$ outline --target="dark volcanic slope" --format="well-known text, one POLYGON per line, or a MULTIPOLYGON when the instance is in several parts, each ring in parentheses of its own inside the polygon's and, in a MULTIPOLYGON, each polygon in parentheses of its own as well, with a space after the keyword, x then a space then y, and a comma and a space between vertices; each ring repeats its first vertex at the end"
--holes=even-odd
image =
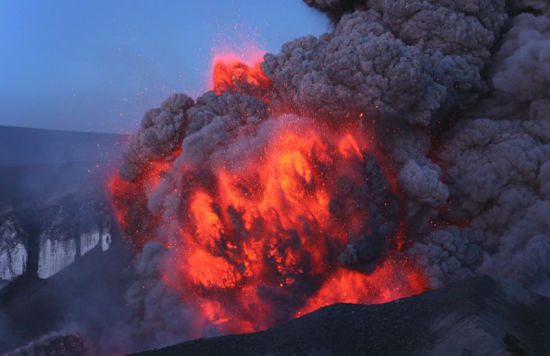
POLYGON ((390 355, 506 355, 510 354, 529 355, 544 355, 550 353, 550 300, 532 293, 508 281, 490 277, 481 277, 449 285, 443 288, 387 304, 369 305, 338 304, 326 307, 300 318, 263 332, 195 340, 166 348, 142 353, 141 355, 343 355, 379 354, 390 355))

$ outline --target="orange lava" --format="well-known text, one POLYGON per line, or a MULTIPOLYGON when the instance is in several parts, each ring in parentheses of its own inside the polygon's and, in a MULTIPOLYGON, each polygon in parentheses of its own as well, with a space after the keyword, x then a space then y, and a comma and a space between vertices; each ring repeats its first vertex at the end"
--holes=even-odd
POLYGON ((375 304, 385 303, 401 298, 413 295, 423 291, 427 290, 427 284, 424 276, 414 269, 405 261, 398 261, 391 258, 370 274, 366 275, 362 273, 341 268, 331 277, 327 280, 323 286, 313 297, 309 298, 304 307, 296 313, 297 317, 315 310, 322 307, 336 303, 352 303, 375 304))
POLYGON ((243 59, 233 54, 219 54, 214 57, 212 68, 212 89, 218 94, 228 91, 239 89, 238 86, 247 85, 257 88, 267 88, 271 85, 271 81, 264 73, 259 64, 264 60, 259 53, 253 53, 247 59, 243 59))

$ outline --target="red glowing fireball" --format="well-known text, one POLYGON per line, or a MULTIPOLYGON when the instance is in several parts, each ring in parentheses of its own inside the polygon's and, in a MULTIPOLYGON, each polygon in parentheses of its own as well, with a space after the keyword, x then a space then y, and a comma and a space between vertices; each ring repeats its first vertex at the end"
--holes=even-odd
MULTIPOLYGON (((183 302, 193 306, 203 318, 197 321, 197 337, 203 327, 214 324, 224 333, 246 332, 259 330, 326 305, 339 302, 368 303, 381 303, 423 292, 427 287, 423 276, 409 264, 399 251, 403 240, 398 227, 390 229, 392 233, 387 253, 371 258, 377 265, 370 269, 344 265, 338 259, 353 236, 370 236, 372 215, 351 191, 361 191, 370 178, 364 168, 369 159, 378 155, 364 130, 330 126, 303 119, 299 124, 280 122, 265 140, 259 151, 243 157, 237 168, 230 165, 213 165, 205 162, 202 172, 178 170, 187 185, 179 195, 182 210, 176 218, 179 224, 178 241, 166 247, 173 248, 172 260, 165 262, 172 272, 166 275, 165 282, 180 292, 183 302), (200 178, 204 171, 208 172, 208 179, 200 178)), ((124 231, 141 245, 147 240, 155 238, 160 226, 167 223, 162 216, 156 216, 146 209, 149 192, 155 190, 164 173, 176 170, 170 162, 153 163, 138 180, 129 183, 117 176, 111 183, 116 215, 124 231)), ((213 89, 218 94, 235 89, 235 83, 245 81, 248 85, 266 87, 270 83, 258 63, 250 65, 231 59, 228 63, 220 59, 213 63, 213 89)), ((388 172, 382 169, 386 181, 394 181, 388 172)), ((394 194, 396 188, 389 185, 387 194, 394 194)))

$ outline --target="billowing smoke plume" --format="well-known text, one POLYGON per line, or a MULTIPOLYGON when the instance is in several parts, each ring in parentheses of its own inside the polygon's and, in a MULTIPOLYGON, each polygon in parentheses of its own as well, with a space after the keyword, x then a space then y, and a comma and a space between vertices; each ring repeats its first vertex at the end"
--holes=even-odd
POLYGON ((194 105, 193 100, 185 95, 181 94, 172 96, 167 100, 162 103, 161 108, 152 109, 146 112, 142 120, 140 131, 133 137, 131 142, 126 149, 124 156, 124 164, 121 170, 122 177, 128 180, 134 180, 140 175, 150 162, 164 158, 174 152, 179 146, 183 138, 186 117, 185 110, 194 105))
POLYGON ((514 18, 511 29, 506 33, 489 69, 493 90, 490 95, 467 111, 457 125, 443 136, 440 156, 442 165, 446 167, 446 177, 451 193, 449 203, 440 215, 452 224, 468 221, 469 226, 462 228, 455 227, 436 232, 428 238, 426 245, 418 244, 413 250, 420 258, 435 286, 463 276, 483 273, 500 274, 531 286, 547 284, 550 271, 550 203, 549 199, 550 135, 550 19, 546 16, 535 16, 531 14, 520 14, 514 18))
POLYGON ((309 0, 304 2, 329 14, 335 30, 316 38, 310 35, 284 44, 280 54, 267 54, 253 78, 246 65, 231 67, 235 75, 225 75, 222 84, 194 101, 182 94, 172 96, 157 109, 149 110, 126 152, 120 179, 112 187, 121 226, 144 250, 136 265, 140 279, 128 293, 129 306, 135 310, 135 334, 145 345, 157 345, 177 339, 224 332, 254 330, 297 315, 311 307, 338 301, 379 302, 424 290, 415 273, 420 271, 432 288, 476 274, 500 274, 539 290, 550 282, 550 21, 547 1, 390 0, 337 1, 309 0), (336 286, 345 286, 350 293, 366 280, 367 297, 341 300, 336 286), (270 174, 278 174, 278 191, 285 191, 288 200, 266 199, 270 174), (312 144, 306 148, 294 143, 292 153, 275 149, 295 136, 312 144), (292 200, 301 202, 290 209, 285 204, 292 200), (251 236, 267 236, 265 244, 251 236), (257 316, 260 309, 269 321, 257 316), (402 287, 406 294, 393 293, 402 287), (285 170, 289 161, 292 174, 285 170), (337 277, 327 282, 326 275, 337 277))
POLYGON ((323 35, 318 39, 311 36, 294 40, 283 45, 281 53, 277 55, 267 55, 262 66, 267 75, 274 81, 275 98, 286 105, 306 114, 316 114, 333 119, 340 119, 364 113, 371 119, 392 120, 425 126, 445 114, 453 107, 465 107, 476 99, 478 93, 487 91, 487 84, 480 75, 489 60, 490 52, 506 18, 503 1, 486 1, 474 7, 470 1, 393 1, 364 1, 364 10, 344 15, 337 24, 333 33, 323 35))

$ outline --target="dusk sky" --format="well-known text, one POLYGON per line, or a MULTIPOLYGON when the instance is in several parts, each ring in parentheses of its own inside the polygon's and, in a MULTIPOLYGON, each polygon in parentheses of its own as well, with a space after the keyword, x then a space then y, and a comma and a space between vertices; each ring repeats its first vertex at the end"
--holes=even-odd
POLYGON ((0 58, 0 125, 105 132, 134 132, 144 111, 157 105, 173 92, 184 92, 194 97, 208 89, 209 70, 213 52, 227 47, 237 51, 252 44, 269 52, 277 53, 284 42, 308 34, 319 35, 329 30, 329 19, 297 0, 262 1, 242 0, 164 1, 81 1, 67 0, 45 1, 1 1, 0 3, 0 44, 3 52, 0 58))

